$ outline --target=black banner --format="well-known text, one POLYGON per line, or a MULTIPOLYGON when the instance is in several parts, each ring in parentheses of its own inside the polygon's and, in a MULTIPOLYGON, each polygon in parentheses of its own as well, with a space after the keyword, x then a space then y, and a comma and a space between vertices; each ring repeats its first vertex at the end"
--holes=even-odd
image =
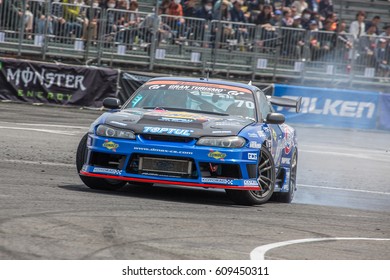
POLYGON ((121 100, 122 104, 143 84, 152 78, 154 77, 150 76, 146 76, 137 74, 129 73, 121 73, 120 82, 120 89, 118 93, 118 98, 121 100))
POLYGON ((64 105, 73 105, 93 107, 101 107, 103 99, 107 97, 116 97, 116 93, 118 73, 118 70, 62 65, 37 63, 28 61, 8 59, 0 59, 0 100, 7 100, 64 105))

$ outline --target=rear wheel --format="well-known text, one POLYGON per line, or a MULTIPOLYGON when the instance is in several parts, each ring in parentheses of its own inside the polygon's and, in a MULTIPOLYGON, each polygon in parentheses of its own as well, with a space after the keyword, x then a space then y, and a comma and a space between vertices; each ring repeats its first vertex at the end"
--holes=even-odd
MULTIPOLYGON (((84 176, 80 175, 80 178, 86 186, 93 189, 108 190, 115 190, 119 189, 124 186, 126 182, 118 180, 107 179, 101 178, 96 178, 84 176)), ((88 134, 85 134, 81 140, 78 147, 76 157, 76 166, 79 174, 82 168, 82 167, 86 160, 87 154, 87 144, 88 134)))
POLYGON ((245 205, 249 205, 262 204, 267 202, 273 194, 275 186, 275 167, 273 158, 271 154, 266 147, 263 146, 261 149, 261 155, 260 160, 258 166, 258 176, 257 180, 262 189, 261 191, 231 190, 227 189, 225 190, 229 198, 233 201, 238 204, 245 205))

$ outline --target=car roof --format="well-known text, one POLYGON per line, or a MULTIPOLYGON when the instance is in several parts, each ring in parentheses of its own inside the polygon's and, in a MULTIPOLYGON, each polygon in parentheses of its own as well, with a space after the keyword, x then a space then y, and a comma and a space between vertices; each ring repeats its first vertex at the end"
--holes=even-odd
POLYGON ((193 78, 173 77, 159 77, 157 78, 153 78, 149 80, 148 81, 148 82, 155 81, 175 81, 194 82, 199 83, 224 85, 229 86, 233 86, 245 88, 249 90, 254 91, 258 88, 254 86, 247 84, 236 82, 212 79, 202 78, 193 78))

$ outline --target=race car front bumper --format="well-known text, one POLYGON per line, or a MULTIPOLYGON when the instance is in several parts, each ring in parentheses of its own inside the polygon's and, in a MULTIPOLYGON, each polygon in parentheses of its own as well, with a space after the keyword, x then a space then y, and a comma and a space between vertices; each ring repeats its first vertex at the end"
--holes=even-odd
POLYGON ((195 140, 187 142, 174 142, 147 140, 139 136, 134 140, 129 140, 114 138, 107 138, 90 134, 87 142, 88 154, 87 159, 79 175, 85 176, 120 180, 132 182, 139 182, 163 184, 173 184, 185 186, 211 188, 248 190, 261 191, 261 187, 256 180, 257 174, 258 159, 260 158, 259 149, 255 149, 246 147, 233 149, 202 146, 197 146, 195 140))

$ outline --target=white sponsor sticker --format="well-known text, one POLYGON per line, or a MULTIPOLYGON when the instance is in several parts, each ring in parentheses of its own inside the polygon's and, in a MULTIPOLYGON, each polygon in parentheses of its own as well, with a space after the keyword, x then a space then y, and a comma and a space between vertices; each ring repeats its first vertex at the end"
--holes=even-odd
POLYGON ((262 138, 266 137, 265 133, 261 131, 257 131, 258 136, 261 138, 262 138))
POLYGON ((282 158, 281 160, 281 164, 285 164, 290 165, 291 159, 289 158, 282 158))
POLYGON ((226 131, 220 130, 222 131, 217 130, 219 131, 212 131, 213 134, 228 134, 233 132, 231 131, 226 131))
POLYGON ((93 170, 93 172, 100 173, 104 173, 116 175, 121 175, 122 173, 122 171, 120 170, 105 168, 101 168, 95 167, 93 170))
POLYGON ((248 153, 248 159, 251 160, 257 160, 257 153, 248 153))
POLYGON ((221 184, 231 185, 233 184, 233 180, 220 178, 202 178, 202 182, 204 183, 208 183, 221 184))
POLYGON ((258 182, 255 180, 244 180, 244 185, 251 186, 258 186, 258 182))
POLYGON ((257 134, 253 133, 248 133, 248 136, 252 138, 258 138, 259 136, 257 134))
POLYGON ((261 144, 255 141, 250 141, 249 146, 251 148, 261 148, 261 144))

